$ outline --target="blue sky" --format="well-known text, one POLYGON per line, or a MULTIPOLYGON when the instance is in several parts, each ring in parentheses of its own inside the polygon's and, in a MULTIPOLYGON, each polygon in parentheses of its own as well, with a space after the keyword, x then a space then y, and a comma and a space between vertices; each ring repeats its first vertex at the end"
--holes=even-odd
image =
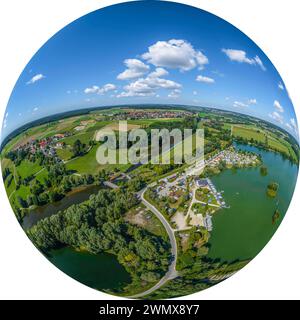
POLYGON ((5 113, 2 131, 2 138, 18 127, 30 121, 59 112, 88 107, 124 104, 155 103, 184 104, 214 107, 252 115, 276 124, 296 136, 297 126, 295 113, 282 79, 272 64, 261 50, 247 37, 231 25, 213 15, 195 8, 170 2, 148 1, 141 1, 111 6, 91 13, 75 21, 60 31, 53 37, 37 52, 21 74, 12 93, 5 113))

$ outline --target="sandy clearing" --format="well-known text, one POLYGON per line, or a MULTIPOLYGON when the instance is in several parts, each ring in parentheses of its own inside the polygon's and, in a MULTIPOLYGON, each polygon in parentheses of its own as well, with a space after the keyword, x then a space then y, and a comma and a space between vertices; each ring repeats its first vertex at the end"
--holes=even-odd
POLYGON ((189 228, 186 223, 186 217, 183 212, 177 211, 171 219, 171 221, 176 223, 177 226, 177 230, 183 230, 189 228))

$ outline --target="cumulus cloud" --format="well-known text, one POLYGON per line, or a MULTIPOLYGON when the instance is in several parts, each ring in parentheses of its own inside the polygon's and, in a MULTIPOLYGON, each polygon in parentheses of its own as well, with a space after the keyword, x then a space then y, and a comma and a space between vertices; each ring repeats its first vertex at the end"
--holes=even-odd
POLYGON ((84 91, 84 93, 89 94, 97 94, 102 95, 108 92, 116 89, 116 86, 114 84, 108 83, 101 87, 95 85, 91 87, 86 88, 84 91))
POLYGON ((247 57, 247 53, 246 52, 242 50, 230 49, 222 49, 222 52, 225 53, 230 60, 233 61, 241 63, 246 63, 252 65, 261 67, 261 69, 265 71, 266 69, 261 60, 257 55, 253 58, 251 58, 247 57))
POLYGON ((180 96, 181 90, 177 89, 174 90, 170 92, 172 93, 168 94, 169 99, 170 98, 178 98, 180 96))
POLYGON ((275 111, 269 114, 270 119, 271 118, 277 122, 281 124, 283 124, 283 116, 281 115, 276 111, 275 111))
POLYGON ((281 81, 280 83, 279 81, 278 86, 279 89, 284 91, 284 86, 281 81))
POLYGON ((203 69, 204 66, 209 63, 208 59, 200 50, 196 50, 190 43, 184 40, 171 39, 167 41, 159 41, 149 47, 147 52, 142 55, 142 58, 148 62, 158 67, 164 67, 174 69, 178 69, 181 71, 187 71, 192 69, 196 67, 203 69))
POLYGON ((248 107, 248 104, 244 103, 240 101, 234 101, 233 106, 239 108, 241 107, 242 108, 248 107))
POLYGON ((38 74, 34 76, 25 84, 34 84, 36 82, 41 80, 45 78, 46 77, 42 74, 38 74))
POLYGON ((256 105, 257 104, 257 100, 253 98, 254 99, 249 99, 248 101, 248 105, 256 105))
POLYGON ((286 123, 286 125, 288 128, 289 129, 292 131, 293 129, 290 123, 286 123))
POLYGON ((274 105, 275 108, 278 112, 283 113, 284 111, 284 109, 279 102, 280 101, 275 100, 273 105, 274 105))
POLYGON ((168 75, 168 71, 163 68, 156 68, 155 71, 151 72, 148 76, 148 77, 155 78, 156 78, 168 75))
POLYGON ((286 123, 286 126, 292 131, 294 131, 298 136, 298 128, 296 122, 297 121, 293 118, 291 118, 289 123, 286 123))
MULTIPOLYGON (((244 108, 248 107, 252 105, 256 105, 257 104, 257 100, 255 98, 251 98, 253 99, 250 99, 245 102, 238 101, 234 101, 233 106, 239 108, 244 108)), ((230 98, 228 97, 224 98, 228 101, 230 98)))
POLYGON ((209 84, 215 83, 215 80, 212 78, 200 75, 198 75, 196 79, 196 81, 209 84))
POLYGON ((149 66, 137 59, 127 59, 123 61, 126 66, 128 68, 117 76, 117 79, 122 80, 128 80, 135 79, 141 77, 146 73, 149 71, 149 66))
POLYGON ((162 70, 156 70, 155 72, 150 74, 146 78, 141 78, 125 86, 124 87, 124 91, 120 93, 117 97, 122 97, 145 96, 151 96, 156 94, 156 90, 161 89, 173 90, 182 88, 180 84, 174 81, 158 77, 159 74, 163 74, 162 70))

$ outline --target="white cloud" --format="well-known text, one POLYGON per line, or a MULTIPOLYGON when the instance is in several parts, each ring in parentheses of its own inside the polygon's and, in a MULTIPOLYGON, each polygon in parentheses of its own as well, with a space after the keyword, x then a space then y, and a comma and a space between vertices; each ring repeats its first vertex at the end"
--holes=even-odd
POLYGON ((212 78, 200 75, 198 75, 196 79, 196 81, 205 83, 210 84, 215 83, 215 80, 212 78))
POLYGON ((128 68, 117 76, 117 79, 122 80, 128 80, 135 79, 141 77, 146 73, 148 72, 149 68, 149 66, 145 64, 141 61, 137 59, 127 59, 123 61, 126 66, 128 68))
POLYGON ((6 128, 7 126, 7 122, 8 114, 9 114, 7 111, 4 117, 3 124, 3 128, 6 128))
POLYGON ((117 97, 122 97, 145 96, 151 96, 156 94, 156 90, 161 89, 173 90, 182 88, 180 84, 171 80, 166 79, 157 77, 155 77, 149 75, 149 76, 145 78, 141 78, 125 86, 124 87, 124 91, 120 93, 117 97))
POLYGON ((248 105, 256 105, 257 103, 257 101, 254 97, 253 99, 249 99, 248 101, 248 105))
POLYGON ((46 77, 42 74, 38 74, 34 76, 25 84, 32 84, 38 81, 43 79, 44 78, 46 77))
POLYGON ((180 96, 181 90, 177 89, 174 90, 170 92, 172 93, 168 94, 169 99, 170 98, 178 98, 180 96))
MULTIPOLYGON (((257 104, 257 100, 254 98, 250 99, 249 98, 246 102, 238 101, 234 101, 233 106, 239 108, 245 108, 250 106, 255 105, 257 104)), ((231 99, 228 97, 226 97, 225 100, 228 101, 231 99)))
POLYGON ((259 57, 259 56, 256 55, 254 58, 254 60, 258 66, 260 66, 263 71, 266 71, 266 69, 263 63, 259 57))
POLYGON ((148 77, 155 78, 161 77, 167 75, 168 75, 168 71, 163 68, 156 68, 155 71, 151 72, 148 76, 148 77))
POLYGON ((222 49, 222 52, 225 53, 230 60, 233 61, 241 63, 246 63, 252 65, 256 65, 261 67, 261 69, 265 71, 266 69, 263 64, 261 60, 257 55, 253 58, 251 58, 247 57, 247 53, 246 52, 242 50, 230 49, 222 49))
POLYGON ((74 90, 67 90, 66 93, 69 94, 73 94, 71 93, 77 94, 78 92, 78 90, 76 89, 74 90))
POLYGON ((197 91, 193 91, 193 95, 197 95, 199 93, 197 91))
POLYGON ((101 87, 95 85, 91 87, 85 89, 84 92, 84 93, 89 94, 98 94, 102 95, 108 92, 116 89, 116 86, 114 84, 108 83, 101 87))
POLYGON ((293 128, 292 125, 290 123, 286 123, 286 125, 292 132, 293 128))
POLYGON ((271 118, 277 122, 281 124, 283 124, 283 116, 281 115, 276 111, 275 111, 269 114, 270 119, 271 118))
POLYGON ((274 105, 275 108, 278 112, 283 113, 284 111, 284 109, 279 102, 280 101, 275 100, 273 105, 274 105))
POLYGON ((248 104, 246 104, 242 102, 238 101, 234 101, 233 106, 239 108, 243 108, 248 107, 248 104))
POLYGON ((280 83, 279 81, 278 86, 279 89, 284 91, 284 86, 281 81, 280 83))
POLYGON ((293 118, 291 118, 290 121, 290 123, 285 124, 298 135, 298 128, 296 122, 297 121, 293 118))
POLYGON ((36 107, 33 109, 33 113, 34 112, 38 111, 38 107, 36 107))
POLYGON ((87 88, 84 90, 84 93, 88 94, 93 93, 97 93, 100 88, 98 86, 94 85, 94 86, 87 88))
POLYGON ((225 76, 224 73, 222 73, 217 70, 210 71, 213 72, 211 73, 218 75, 220 77, 224 77, 225 76))
POLYGON ((103 94, 110 91, 115 90, 116 90, 116 86, 114 84, 108 83, 109 84, 105 84, 102 88, 101 87, 98 93, 101 94, 103 94))
POLYGON ((183 40, 172 39, 167 41, 159 41, 149 47, 147 52, 142 55, 142 58, 148 62, 158 67, 164 67, 174 69, 179 69, 182 71, 187 71, 192 69, 197 66, 201 69, 203 69, 204 65, 208 64, 209 62, 208 58, 199 50, 195 50, 191 44, 187 41, 183 40))

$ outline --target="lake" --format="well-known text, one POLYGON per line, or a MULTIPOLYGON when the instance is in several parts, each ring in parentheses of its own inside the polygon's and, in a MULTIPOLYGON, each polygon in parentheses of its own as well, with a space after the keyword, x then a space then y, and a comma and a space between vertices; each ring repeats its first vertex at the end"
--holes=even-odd
POLYGON ((239 149, 256 152, 262 155, 263 164, 268 168, 268 173, 265 177, 261 175, 259 167, 234 170, 225 170, 220 174, 211 178, 218 191, 224 190, 223 196, 227 205, 230 205, 230 209, 222 209, 213 216, 213 230, 209 241, 210 247, 208 257, 213 259, 218 258, 222 261, 228 261, 250 259, 257 255, 272 237, 284 217, 292 197, 297 179, 298 167, 288 160, 284 160, 281 155, 276 153, 262 150, 252 146, 244 145, 236 145, 239 149), (279 183, 279 189, 276 198, 271 198, 266 195, 266 186, 272 181, 279 183), (279 219, 274 223, 272 221, 273 215, 277 206, 280 213, 279 219))
POLYGON ((50 216, 59 212, 59 211, 67 209, 70 206, 74 204, 78 204, 89 199, 90 195, 97 194, 99 190, 104 187, 94 185, 90 186, 79 187, 66 194, 66 196, 61 200, 54 203, 50 203, 46 205, 38 207, 30 212, 23 218, 22 225, 23 229, 27 230, 37 223, 40 220, 50 216))
POLYGON ((95 255, 84 251, 77 251, 70 247, 65 247, 60 249, 53 250, 52 249, 48 258, 53 264, 65 273, 76 280, 88 286, 99 290, 103 290, 107 289, 112 290, 119 290, 125 285, 131 283, 131 278, 123 266, 120 264, 115 256, 107 253, 103 253, 95 255))
MULTIPOLYGON (((80 282, 96 289, 103 290, 107 289, 112 290, 116 290, 121 289, 126 284, 131 282, 131 278, 123 266, 120 264, 115 256, 107 253, 103 253, 95 255, 84 251, 78 251, 70 247, 66 247, 58 249, 51 250, 47 257, 54 265, 67 274, 80 282)), ((74 204, 78 204, 89 199, 92 194, 97 194, 100 189, 104 187, 92 185, 94 186, 91 186, 78 187, 70 192, 61 200, 57 202, 48 204, 37 208, 24 217, 22 226, 25 230, 31 227, 39 221, 69 207, 74 204)))

